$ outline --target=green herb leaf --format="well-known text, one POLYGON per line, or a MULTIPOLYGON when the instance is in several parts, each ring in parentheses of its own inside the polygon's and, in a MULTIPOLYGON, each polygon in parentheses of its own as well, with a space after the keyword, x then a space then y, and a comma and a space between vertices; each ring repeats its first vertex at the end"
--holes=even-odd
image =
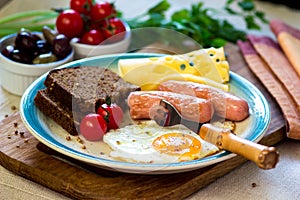
POLYGON ((229 14, 236 15, 239 13, 235 11, 229 7, 225 7, 225 9, 229 14))
POLYGON ((174 13, 171 17, 172 20, 175 21, 180 21, 184 19, 189 19, 190 17, 190 15, 189 10, 185 9, 178 11, 174 13))
POLYGON ((260 11, 255 11, 255 16, 259 18, 262 22, 266 23, 270 22, 265 18, 265 13, 264 13, 260 11))
POLYGON ((256 23, 253 16, 249 15, 247 16, 245 16, 244 19, 246 23, 248 29, 259 30, 260 30, 260 26, 257 24, 256 23))
POLYGON ((216 48, 224 46, 227 42, 225 39, 221 38, 216 38, 211 41, 211 46, 218 47, 216 48))
POLYGON ((254 2, 253 4, 252 0, 244 0, 240 2, 238 2, 238 5, 245 11, 253 11, 255 9, 254 2))
POLYGON ((153 7, 148 10, 149 15, 151 13, 162 13, 166 11, 170 8, 170 5, 168 1, 166 0, 162 0, 162 1, 153 7))
MULTIPOLYGON (((133 19, 127 20, 131 28, 152 27, 159 27, 174 30, 186 35, 194 40, 204 47, 219 47, 224 45, 227 41, 235 43, 239 40, 246 40, 246 32, 240 30, 227 21, 221 18, 216 18, 217 14, 221 13, 225 13, 212 8, 205 8, 203 2, 192 4, 189 9, 186 8, 178 10, 171 14, 170 18, 166 18, 166 13, 169 9, 170 5, 167 0, 163 0, 155 6, 151 8, 145 13, 133 19)), ((248 29, 260 29, 260 27, 256 21, 256 18, 262 22, 267 23, 263 12, 257 11, 253 2, 253 0, 227 0, 224 7, 224 11, 230 15, 234 15, 242 18, 245 22, 248 29)), ((179 43, 175 38, 173 43, 179 43)), ((163 36, 167 38, 172 36, 163 36)))
POLYGON ((235 0, 227 0, 225 5, 227 6, 231 5, 234 1, 235 0))

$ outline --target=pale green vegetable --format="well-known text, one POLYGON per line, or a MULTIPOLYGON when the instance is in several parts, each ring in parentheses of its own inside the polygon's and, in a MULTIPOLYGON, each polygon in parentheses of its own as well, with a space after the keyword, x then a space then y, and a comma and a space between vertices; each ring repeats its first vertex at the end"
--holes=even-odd
POLYGON ((29 29, 27 30, 34 31, 41 31, 44 26, 47 26, 54 29, 55 25, 54 19, 58 16, 58 13, 54 11, 50 10, 34 10, 32 11, 26 11, 13 14, 12 14, 0 19, 0 37, 2 37, 6 35, 16 33, 22 28, 29 29))

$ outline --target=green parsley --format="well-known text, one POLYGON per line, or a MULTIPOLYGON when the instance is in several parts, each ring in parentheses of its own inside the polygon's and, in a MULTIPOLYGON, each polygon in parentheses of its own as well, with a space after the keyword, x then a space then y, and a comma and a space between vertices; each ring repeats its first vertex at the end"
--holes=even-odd
POLYGON ((150 27, 159 27, 174 30, 184 34, 196 41, 204 48, 213 47, 219 47, 223 46, 228 42, 236 43, 239 40, 246 40, 246 32, 238 29, 227 20, 214 17, 219 13, 225 13, 231 16, 241 17, 244 21, 248 29, 254 29, 259 30, 260 28, 259 22, 267 23, 264 13, 256 10, 253 0, 227 0, 223 10, 220 11, 213 8, 205 8, 203 2, 192 4, 189 10, 185 8, 174 12, 169 18, 165 15, 171 6, 167 0, 163 0, 151 8, 145 13, 132 19, 126 20, 132 29, 150 27))

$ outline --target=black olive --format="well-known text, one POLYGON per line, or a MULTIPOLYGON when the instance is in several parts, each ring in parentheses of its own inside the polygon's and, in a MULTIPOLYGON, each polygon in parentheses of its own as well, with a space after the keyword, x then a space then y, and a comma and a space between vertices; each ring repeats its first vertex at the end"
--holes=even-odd
POLYGON ((72 49, 70 43, 69 44, 69 40, 65 35, 61 34, 58 34, 53 41, 53 48, 52 50, 54 55, 56 55, 59 60, 63 59, 64 58, 68 55, 69 55, 72 49))
POLYGON ((0 52, 5 56, 14 61, 27 64, 36 64, 52 62, 63 59, 69 55, 72 50, 69 40, 66 36, 62 34, 58 34, 56 31, 52 30, 48 27, 43 27, 43 34, 45 39, 42 39, 38 34, 30 32, 30 31, 22 28, 18 33, 15 39, 14 44, 7 46, 0 52), (53 39, 52 46, 49 40, 53 39))
POLYGON ((42 39, 38 34, 32 33, 32 36, 36 42, 40 40, 42 40, 42 39))
POLYGON ((5 57, 9 58, 11 53, 13 52, 15 48, 14 47, 13 45, 7 45, 1 52, 5 57))
POLYGON ((32 59, 33 59, 31 54, 23 52, 19 50, 15 50, 10 54, 10 58, 14 61, 27 64, 32 64, 32 59))
POLYGON ((32 52, 32 54, 36 47, 36 41, 35 37, 33 37, 31 33, 26 31, 20 31, 17 35, 16 39, 15 40, 15 44, 16 48, 22 51, 32 52))
POLYGON ((51 47, 49 43, 48 43, 44 40, 38 40, 36 43, 36 51, 37 55, 49 53, 51 51, 51 47))

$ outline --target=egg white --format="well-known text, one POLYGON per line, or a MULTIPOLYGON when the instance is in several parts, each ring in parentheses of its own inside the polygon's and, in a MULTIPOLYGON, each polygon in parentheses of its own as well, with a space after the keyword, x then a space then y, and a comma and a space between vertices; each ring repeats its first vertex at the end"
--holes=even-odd
POLYGON ((140 123, 123 127, 119 129, 109 131, 109 132, 104 135, 103 140, 111 149, 109 156, 114 159, 128 162, 147 163, 171 163, 184 161, 192 158, 181 158, 181 156, 162 153, 153 148, 152 143, 156 138, 162 135, 169 133, 175 133, 186 134, 192 136, 201 142, 201 149, 199 153, 192 159, 199 159, 216 152, 219 150, 217 147, 201 139, 200 136, 190 130, 182 125, 178 125, 170 127, 162 127, 157 125, 154 121, 150 120, 148 121, 144 121, 140 123))

